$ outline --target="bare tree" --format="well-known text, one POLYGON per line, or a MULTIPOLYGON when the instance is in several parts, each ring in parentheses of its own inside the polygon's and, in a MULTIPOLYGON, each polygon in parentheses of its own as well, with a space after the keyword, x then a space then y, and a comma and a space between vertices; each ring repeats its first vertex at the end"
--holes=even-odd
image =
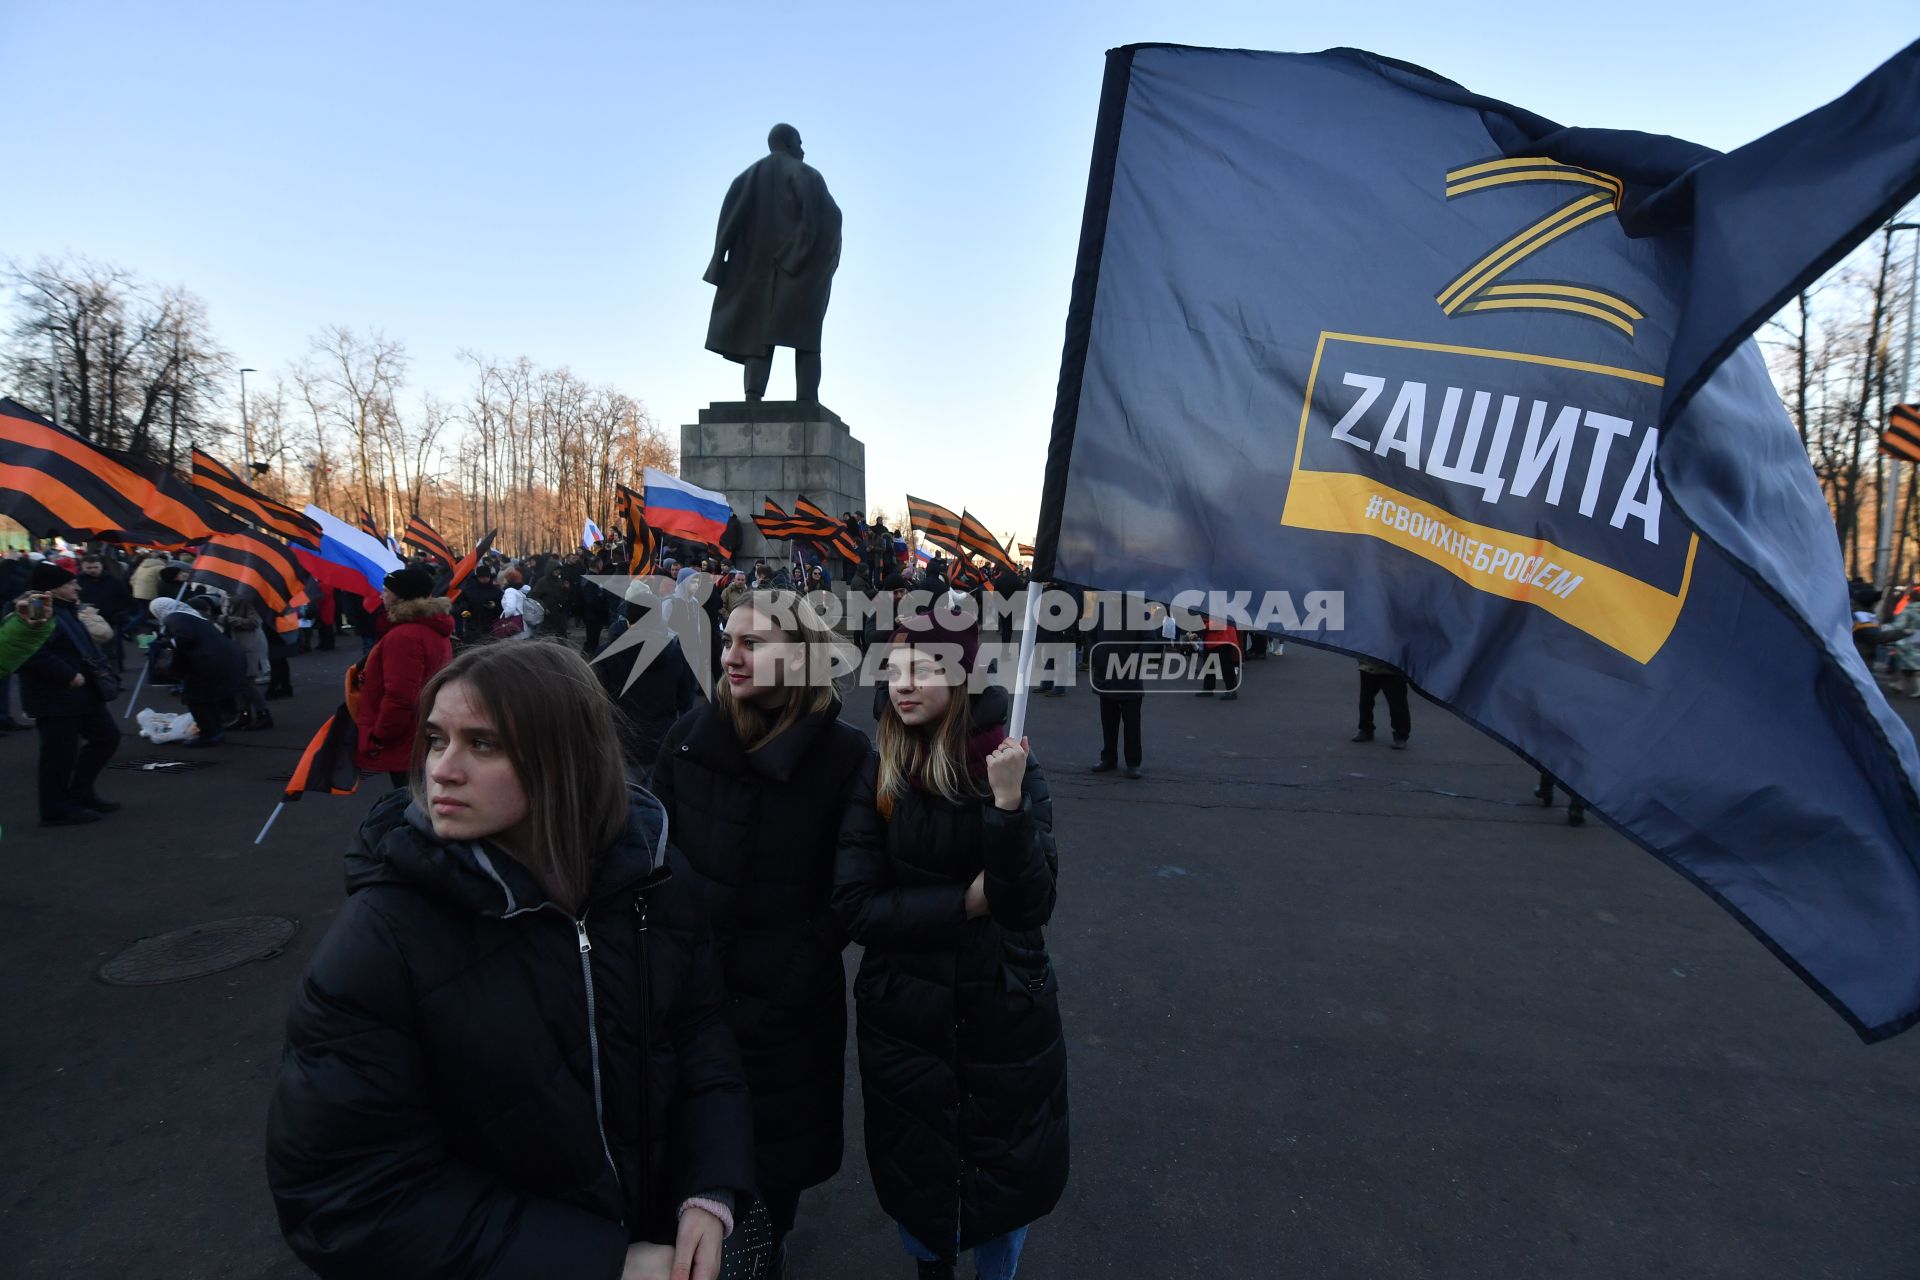
POLYGON ((522 550, 571 546, 587 517, 606 526, 614 514, 616 485, 639 485, 645 468, 676 469, 674 444, 640 399, 615 387, 590 384, 565 367, 541 368, 525 357, 506 360, 460 352, 473 373, 470 386, 457 406, 430 395, 402 405, 409 362, 404 344, 377 331, 338 325, 318 331, 301 362, 265 379, 249 404, 255 458, 234 454, 239 433, 225 394, 232 361, 212 338, 204 303, 184 289, 152 289, 123 269, 78 258, 8 268, 16 304, 10 330, 0 342, 0 370, 10 390, 35 408, 50 409, 57 384, 67 427, 103 445, 131 449, 184 470, 191 448, 203 445, 237 469, 254 460, 269 464, 253 480, 269 495, 296 505, 311 500, 351 520, 361 506, 389 530, 418 513, 458 547, 497 529, 504 547, 522 550))
POLYGON ((66 426, 87 440, 173 463, 187 452, 183 440, 213 441, 229 431, 219 409, 220 390, 231 358, 211 338, 204 303, 182 288, 154 291, 127 270, 78 257, 68 260, 43 259, 28 267, 10 263, 7 275, 20 311, 9 333, 13 340, 0 364, 10 384, 44 411, 52 411, 56 384, 66 426))
POLYGON ((383 435, 396 416, 395 397, 404 380, 407 361, 404 345, 375 331, 363 340, 345 326, 336 326, 313 338, 311 346, 315 377, 325 394, 325 407, 332 420, 345 430, 359 471, 355 477, 361 504, 370 512, 385 512, 388 526, 393 520, 383 435))
POLYGON ((428 473, 433 464, 436 444, 449 422, 449 412, 445 405, 430 395, 423 396, 420 415, 411 428, 396 423, 393 440, 401 477, 406 490, 408 515, 422 512, 422 492, 429 479, 428 473))
MULTIPOLYGON (((1836 534, 1849 574, 1870 573, 1877 547, 1879 511, 1887 463, 1877 447, 1891 399, 1889 345, 1905 285, 1889 269, 1888 241, 1883 237, 1797 297, 1792 307, 1765 325, 1760 339, 1770 352, 1775 380, 1834 516, 1836 534)), ((1903 530, 1892 552, 1896 563, 1905 563, 1903 530)))
POLYGON ((269 386, 255 390, 251 399, 249 416, 256 457, 255 461, 267 467, 254 482, 269 496, 285 502, 294 490, 289 472, 303 469, 294 437, 294 419, 289 410, 286 384, 284 378, 276 377, 269 386))
POLYGON ((309 493, 316 504, 329 509, 334 506, 334 465, 330 449, 328 425, 334 414, 327 384, 310 361, 293 370, 294 385, 301 401, 306 426, 310 434, 311 444, 303 453, 309 493))

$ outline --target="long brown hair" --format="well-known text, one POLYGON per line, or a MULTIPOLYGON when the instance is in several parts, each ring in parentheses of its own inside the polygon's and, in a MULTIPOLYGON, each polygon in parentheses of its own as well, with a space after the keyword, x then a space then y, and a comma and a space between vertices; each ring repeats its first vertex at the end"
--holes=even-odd
POLYGON ((805 684, 790 686, 788 695, 777 709, 768 710, 735 699, 729 681, 716 679, 718 707, 727 715, 737 737, 750 754, 769 744, 802 720, 837 703, 839 693, 830 676, 829 653, 833 648, 847 644, 829 629, 817 609, 803 597, 789 590, 759 589, 738 600, 728 614, 748 606, 779 629, 783 641, 803 645, 805 684))
POLYGON ((411 786, 416 803, 425 806, 424 768, 426 725, 440 690, 459 680, 488 715, 529 802, 524 848, 506 849, 535 875, 554 901, 577 914, 593 884, 605 852, 627 823, 628 789, 612 705, 587 662, 567 645, 539 643, 482 645, 465 651, 430 679, 421 693, 411 768, 411 786))
MULTIPOLYGON (((952 804, 983 794, 969 767, 968 754, 971 702, 965 680, 949 689, 950 703, 940 719, 932 725, 916 728, 907 725, 900 717, 890 695, 884 699, 878 721, 876 744, 880 759, 877 788, 879 797, 890 809, 915 783, 952 804)), ((896 658, 911 662, 913 652, 902 644, 895 650, 896 658)))

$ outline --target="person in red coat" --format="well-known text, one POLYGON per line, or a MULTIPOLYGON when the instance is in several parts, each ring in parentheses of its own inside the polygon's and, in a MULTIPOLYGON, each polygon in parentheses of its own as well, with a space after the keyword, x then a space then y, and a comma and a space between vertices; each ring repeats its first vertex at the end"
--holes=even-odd
POLYGON ((358 710, 357 767, 368 772, 387 772, 395 787, 406 785, 416 730, 418 698, 425 683, 452 659, 452 621, 449 600, 433 595, 432 577, 422 568, 403 568, 386 575, 380 597, 388 624, 366 660, 358 710))
MULTIPOLYGON (((1201 643, 1208 660, 1218 660, 1223 690, 1220 695, 1222 700, 1237 699, 1241 673, 1242 641, 1237 627, 1230 621, 1207 618, 1201 643)), ((1217 677, 1209 667, 1199 696, 1213 696, 1217 677)))

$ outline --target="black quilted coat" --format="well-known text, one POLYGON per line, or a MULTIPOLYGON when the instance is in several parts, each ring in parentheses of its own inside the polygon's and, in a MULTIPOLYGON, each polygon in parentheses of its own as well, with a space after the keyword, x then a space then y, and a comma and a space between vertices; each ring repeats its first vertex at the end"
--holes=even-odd
POLYGON ((867 1157, 882 1209, 932 1249, 952 1241, 963 1251, 1050 1213, 1064 1190, 1069 1165, 1066 1057, 1053 970, 1042 933, 1054 906, 1057 867, 1048 790, 1037 764, 1029 762, 1019 811, 1003 812, 988 798, 956 805, 914 789, 884 818, 875 803, 877 756, 863 770, 842 822, 834 901, 844 927, 865 949, 855 986, 867 1157), (990 916, 968 921, 964 904, 966 887, 984 867, 990 916))
POLYGON ((749 756, 723 710, 703 700, 672 726, 662 745, 650 786, 668 810, 673 841, 704 893, 724 965, 728 1021, 739 1041, 754 1109, 756 1167, 764 1189, 798 1191, 825 1181, 837 1173, 842 1160, 846 1009, 842 935, 830 907, 836 842, 842 810, 870 747, 866 734, 837 720, 838 703, 807 718, 749 756))
POLYGON ((752 1180, 748 1101, 734 1044, 720 1017, 720 981, 694 896, 662 869, 666 846, 659 808, 636 791, 628 829, 611 849, 580 920, 549 901, 525 868, 496 848, 440 842, 402 790, 375 804, 347 861, 349 898, 310 962, 289 1018, 288 1038, 268 1121, 267 1168, 283 1234, 304 1262, 324 1277, 618 1278, 629 1241, 672 1242, 678 1204, 691 1194, 731 1190, 742 1204, 752 1180))

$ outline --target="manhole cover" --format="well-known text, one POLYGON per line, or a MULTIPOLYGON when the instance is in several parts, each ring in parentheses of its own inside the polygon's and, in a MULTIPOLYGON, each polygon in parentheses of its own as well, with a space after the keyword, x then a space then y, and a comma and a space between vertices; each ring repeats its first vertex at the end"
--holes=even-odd
POLYGON ((279 917, 263 916, 220 920, 143 939, 102 965, 99 978, 113 985, 158 985, 201 977, 251 962, 276 957, 299 929, 294 921, 279 917))

